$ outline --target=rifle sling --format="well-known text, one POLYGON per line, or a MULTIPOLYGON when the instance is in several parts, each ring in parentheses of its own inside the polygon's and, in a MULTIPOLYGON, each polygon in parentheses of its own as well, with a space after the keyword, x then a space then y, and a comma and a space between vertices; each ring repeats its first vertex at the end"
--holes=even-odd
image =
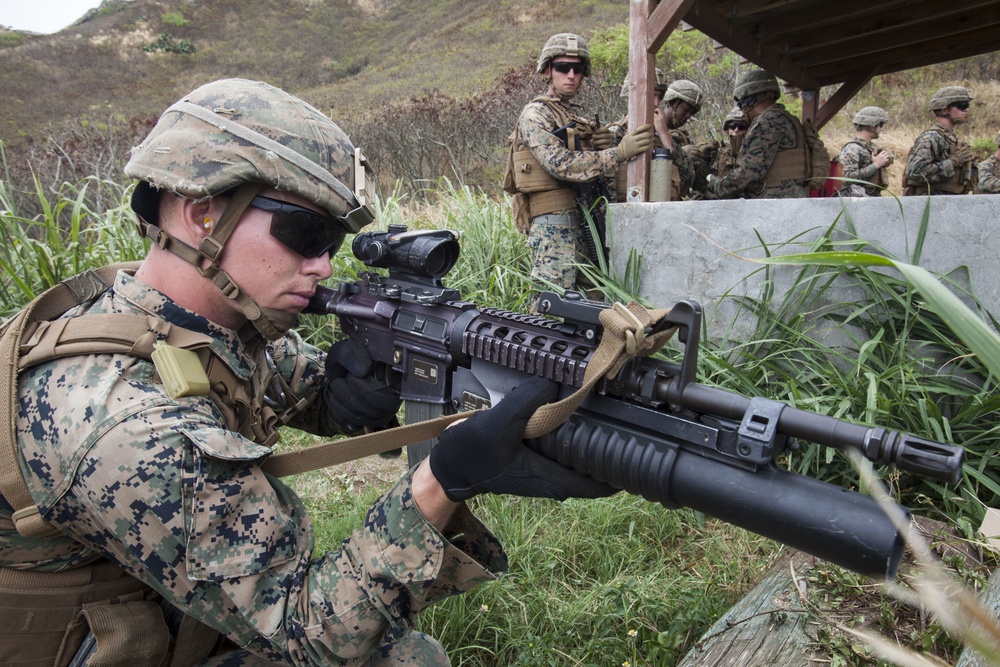
MULTIPOLYGON (((627 307, 617 303, 601 312, 600 317, 604 332, 601 342, 590 361, 585 372, 583 385, 569 397, 557 402, 541 406, 529 421, 523 434, 524 439, 537 438, 558 428, 578 407, 598 382, 605 377, 612 378, 627 360, 636 356, 648 356, 659 350, 674 334, 676 327, 657 332, 656 326, 669 310, 648 310, 633 301, 627 307), (647 327, 653 327, 654 334, 645 335, 647 327)), ((324 443, 298 450, 271 455, 261 466, 264 471, 278 478, 335 465, 414 444, 437 436, 450 424, 471 416, 472 412, 462 412, 341 440, 324 443)))

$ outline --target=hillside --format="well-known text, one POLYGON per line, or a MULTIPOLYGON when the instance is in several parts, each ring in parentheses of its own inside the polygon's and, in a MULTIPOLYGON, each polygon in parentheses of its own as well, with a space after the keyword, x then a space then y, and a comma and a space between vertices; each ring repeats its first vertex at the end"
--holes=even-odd
POLYGON ((107 0, 76 24, 52 36, 0 32, 0 137, 14 150, 30 138, 38 138, 70 118, 95 121, 153 117, 182 94, 206 81, 226 77, 262 79, 301 96, 340 119, 393 101, 436 89, 460 99, 486 87, 506 71, 532 62, 548 34, 567 30, 583 33, 628 20, 628 5, 618 0, 551 1, 511 0, 418 2, 414 0, 191 0, 107 0))

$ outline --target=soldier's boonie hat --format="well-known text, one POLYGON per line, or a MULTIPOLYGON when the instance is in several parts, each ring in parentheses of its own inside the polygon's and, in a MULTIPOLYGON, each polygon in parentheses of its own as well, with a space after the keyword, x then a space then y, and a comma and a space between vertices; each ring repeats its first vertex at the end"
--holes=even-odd
MULTIPOLYGON (((658 93, 662 96, 668 87, 667 78, 665 72, 659 68, 655 68, 655 78, 654 91, 658 93)), ((627 98, 628 94, 629 80, 630 80, 628 75, 625 76, 620 93, 620 97, 627 98)))
POLYGON ((748 72, 741 76, 736 85, 734 91, 734 98, 738 100, 749 95, 757 94, 763 92, 771 92, 775 93, 775 99, 780 98, 780 87, 776 78, 772 75, 764 70, 757 69, 748 72))
POLYGON ((882 108, 875 106, 869 106, 861 109, 856 113, 852 121, 855 126, 863 126, 874 127, 880 124, 887 123, 889 120, 888 113, 882 108))
MULTIPOLYGON (((335 123, 309 104, 264 82, 226 78, 199 87, 166 110, 148 136, 133 151, 124 173, 145 183, 138 187, 169 191, 184 197, 201 200, 223 194, 245 183, 257 183, 303 197, 341 221, 348 232, 356 232, 373 219, 367 208, 366 168, 362 154, 335 123)), ((148 209, 136 212, 149 222, 156 222, 156 212, 148 209)))
POLYGON ((930 101, 929 107, 931 111, 947 108, 949 105, 962 102, 971 103, 973 99, 973 95, 967 88, 960 86, 946 86, 935 92, 930 101))
POLYGON ((680 79, 670 84, 664 96, 664 101, 669 102, 675 100, 680 100, 686 102, 692 106, 696 112, 700 110, 703 98, 701 89, 693 82, 688 80, 680 79))
POLYGON ((591 63, 589 49, 586 41, 583 37, 570 33, 560 33, 549 38, 542 50, 537 63, 537 72, 542 73, 552 59, 558 56, 579 57, 584 64, 584 76, 591 76, 591 63))

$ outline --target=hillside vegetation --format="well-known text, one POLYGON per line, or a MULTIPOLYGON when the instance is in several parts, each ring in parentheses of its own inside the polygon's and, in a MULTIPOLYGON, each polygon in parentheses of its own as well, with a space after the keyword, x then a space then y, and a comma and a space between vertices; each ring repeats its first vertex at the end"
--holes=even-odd
MULTIPOLYGON (((184 93, 205 82, 226 76, 260 79, 291 91, 331 115, 365 150, 378 171, 383 192, 394 191, 397 183, 413 194, 442 176, 498 194, 507 138, 523 104, 545 87, 534 71, 535 58, 548 35, 569 30, 589 37, 595 68, 580 97, 584 109, 608 121, 627 110, 618 90, 627 71, 628 6, 617 0, 554 1, 506 0, 472 3, 455 0, 263 0, 251 4, 232 0, 106 0, 76 24, 52 36, 0 31, 0 137, 6 151, 7 180, 22 214, 34 214, 36 184, 48 193, 91 176, 118 181, 129 149, 148 132, 160 112, 184 93)), ((821 132, 833 155, 852 136, 851 117, 862 106, 876 104, 889 110, 891 121, 880 142, 898 156, 889 173, 896 192, 906 154, 917 133, 931 121, 926 102, 937 87, 957 83, 970 86, 977 96, 968 124, 960 129, 983 159, 993 151, 1000 104, 1000 57, 988 55, 876 78, 821 132)), ((750 65, 697 32, 674 32, 656 62, 673 78, 691 78, 705 90, 706 106, 686 127, 696 141, 713 140, 731 104, 733 83, 750 65)), ((782 99, 795 112, 801 107, 793 92, 782 99)))

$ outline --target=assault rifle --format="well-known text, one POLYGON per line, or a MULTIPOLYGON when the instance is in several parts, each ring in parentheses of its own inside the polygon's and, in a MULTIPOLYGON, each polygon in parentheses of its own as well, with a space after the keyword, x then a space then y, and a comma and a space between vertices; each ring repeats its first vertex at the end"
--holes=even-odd
MULTIPOLYGON (((600 266, 602 260, 607 262, 608 256, 606 234, 607 225, 606 220, 607 203, 611 194, 606 178, 599 177, 587 182, 565 182, 573 191, 574 197, 581 214, 580 223, 587 248, 587 257, 595 266, 600 266), (586 219, 588 213, 593 223, 593 228, 596 232, 596 237, 586 219)), ((577 122, 572 121, 566 125, 556 129, 552 134, 561 140, 570 151, 583 151, 580 139, 573 131, 577 122)))
MULTIPOLYGON (((954 484, 961 478, 963 449, 884 428, 859 425, 802 410, 762 397, 748 397, 695 382, 701 315, 700 305, 692 300, 676 303, 661 324, 676 327, 684 349, 680 364, 649 357, 632 360, 611 380, 603 380, 559 429, 528 444, 538 452, 580 472, 671 509, 686 506, 874 578, 895 576, 904 547, 897 529, 871 497, 777 467, 776 460, 800 439, 843 450, 858 449, 867 459, 954 484)), ((407 232, 405 226, 390 226, 389 231, 357 234, 352 252, 369 266, 388 269, 388 277, 374 272, 362 273, 358 281, 341 283, 338 289, 320 288, 307 312, 337 315, 343 332, 366 345, 374 359, 391 366, 406 404, 434 405, 443 413, 491 406, 524 379, 536 374, 560 383, 560 399, 581 386, 584 374, 603 334, 598 315, 610 305, 585 299, 571 292, 562 297, 550 292, 541 293, 541 310, 554 319, 477 306, 440 281, 459 257, 458 235, 450 231, 407 232)))

